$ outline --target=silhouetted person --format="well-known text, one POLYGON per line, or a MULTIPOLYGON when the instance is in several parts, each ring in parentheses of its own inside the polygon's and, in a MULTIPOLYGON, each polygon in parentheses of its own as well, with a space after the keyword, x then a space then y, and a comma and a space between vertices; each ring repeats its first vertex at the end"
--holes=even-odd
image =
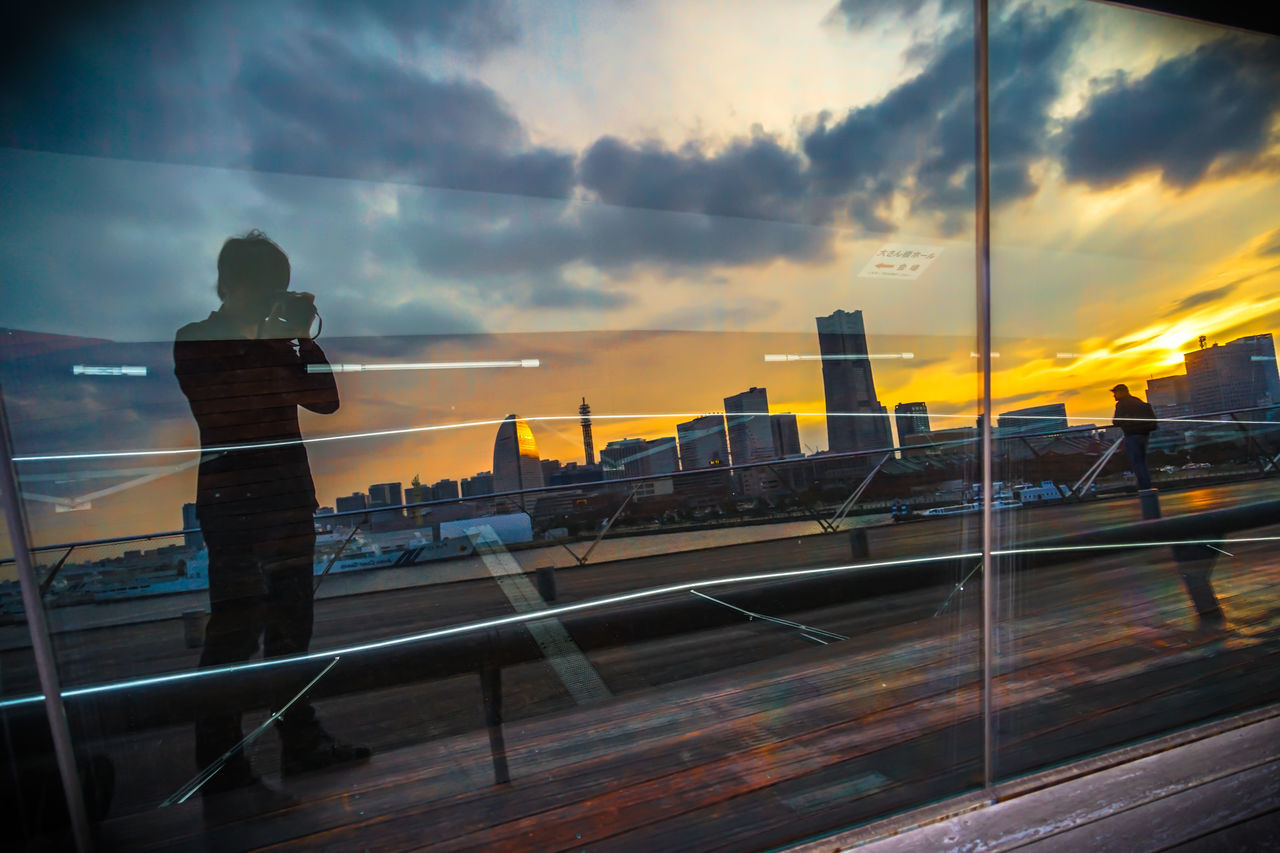
MULTIPOLYGON (((262 642, 265 658, 306 653, 313 627, 314 513, 317 503, 306 450, 301 440, 297 406, 322 414, 334 413, 340 404, 332 372, 308 372, 307 365, 328 365, 323 351, 309 336, 315 313, 312 295, 287 293, 291 268, 286 254, 261 232, 226 240, 217 260, 220 309, 178 330, 174 347, 175 372, 198 425, 203 454, 199 468, 196 507, 209 558, 210 615, 200 667, 246 662, 262 642)), ((277 724, 282 740, 282 772, 286 775, 368 757, 369 750, 336 742, 317 721, 314 710, 305 697, 294 703, 277 724)), ((241 709, 215 705, 196 717, 196 762, 203 770, 242 740, 241 709)), ((246 755, 237 751, 203 789, 217 791, 257 783, 246 755)), ((292 696, 271 697, 277 710, 292 696)))
POLYGON ((1151 489, 1151 483, 1146 457, 1149 434, 1157 429, 1156 415, 1152 407, 1146 402, 1132 395, 1125 384, 1118 384, 1111 389, 1116 403, 1113 425, 1120 428, 1124 434, 1124 443, 1131 469, 1135 476, 1139 489, 1151 489))

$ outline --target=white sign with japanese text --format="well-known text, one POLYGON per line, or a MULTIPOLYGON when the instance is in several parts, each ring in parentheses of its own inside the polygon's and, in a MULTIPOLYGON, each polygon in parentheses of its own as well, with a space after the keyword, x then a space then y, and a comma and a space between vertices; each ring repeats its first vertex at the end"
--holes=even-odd
POLYGON ((882 246, 860 272, 858 277, 877 278, 917 279, 942 252, 942 247, 910 244, 890 243, 882 246))

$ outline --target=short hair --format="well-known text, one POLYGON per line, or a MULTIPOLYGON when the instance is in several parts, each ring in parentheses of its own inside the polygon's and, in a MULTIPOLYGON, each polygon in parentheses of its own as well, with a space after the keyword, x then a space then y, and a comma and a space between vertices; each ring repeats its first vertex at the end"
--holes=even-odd
POLYGON ((280 247, 259 230, 255 229, 240 237, 232 237, 225 242, 218 256, 217 265, 218 274, 217 291, 219 298, 225 300, 231 287, 248 289, 255 292, 287 291, 291 275, 290 263, 287 256, 280 247))

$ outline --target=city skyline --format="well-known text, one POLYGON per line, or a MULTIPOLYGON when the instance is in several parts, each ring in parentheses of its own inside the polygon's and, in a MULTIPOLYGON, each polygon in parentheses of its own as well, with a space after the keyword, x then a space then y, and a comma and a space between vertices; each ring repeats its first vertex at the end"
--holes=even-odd
MULTIPOLYGON (((687 427, 688 446, 695 457, 692 468, 685 465, 675 437, 628 436, 610 441, 601 453, 601 482, 610 479, 609 472, 616 469, 615 477, 655 476, 705 467, 697 449, 710 432, 718 456, 721 437, 731 467, 787 456, 775 425, 782 419, 796 420, 794 413, 770 411, 766 387, 753 387, 724 398, 724 411, 704 413, 676 428, 687 427), (648 457, 662 457, 670 453, 671 463, 654 464, 648 457)), ((1149 379, 1145 393, 1161 418, 1186 417, 1199 410, 1191 401, 1191 385, 1211 385, 1237 405, 1254 405, 1265 400, 1280 401, 1280 373, 1270 332, 1211 346, 1204 345, 1184 353, 1187 372, 1149 379), (1236 366, 1235 386, 1246 385, 1253 390, 1235 388, 1200 358, 1206 353, 1216 356, 1215 349, 1244 363, 1244 370, 1236 366), (1178 392, 1164 390, 1169 382, 1200 373, 1214 375, 1194 382, 1183 381, 1178 392)), ((1050 403, 996 412, 996 432, 1007 435, 1067 428, 1076 417, 1068 416, 1065 403, 1050 403)), ((897 438, 892 444, 900 450, 907 446, 903 426, 910 423, 905 435, 930 435, 927 401, 894 404, 897 438)), ((753 479, 759 471, 744 471, 750 481, 740 487, 744 494, 758 492, 762 486, 753 479)), ((493 478, 493 471, 481 471, 472 476, 493 478)), ((591 431, 584 426, 584 446, 591 431)), ((560 465, 560 459, 540 461, 560 465)), ((944 427, 936 431, 947 432, 957 427, 944 427)), ((494 484, 493 491, 507 491, 494 484)), ((820 450, 807 456, 822 455, 820 450)), ((541 484, 551 483, 544 476, 541 484)), ((511 414, 504 425, 516 417, 511 414)))
MULTIPOLYGON (((749 387, 768 387, 771 408, 796 413, 798 442, 808 453, 827 446, 823 384, 813 361, 763 362, 765 354, 816 356, 812 318, 854 308, 865 313, 879 404, 924 400, 934 429, 975 422, 977 379, 973 222, 972 20, 954 4, 870 4, 859 15, 834 0, 756 6, 749 15, 724 2, 617 4, 467 4, 444 26, 434 3, 404 21, 293 0, 231 14, 214 9, 116 10, 119 37, 86 47, 55 32, 13 81, 14 97, 0 104, 0 173, 10 215, 0 237, 10 274, 0 283, 8 328, 121 343, 85 351, 76 364, 145 367, 148 375, 33 376, 28 355, 6 362, 3 381, 21 455, 193 448, 195 427, 173 388, 166 354, 175 329, 216 309, 214 258, 226 237, 259 227, 290 255, 294 288, 314 293, 325 325, 320 342, 334 363, 369 365, 539 360, 537 368, 338 373, 342 410, 302 421, 320 493, 336 497, 414 473, 460 477, 490 468, 488 439, 506 413, 524 414, 548 458, 579 459, 582 434, 573 409, 590 400, 597 447, 626 437, 672 435, 678 423, 749 387), (878 276, 872 260, 907 244, 935 256, 914 278, 878 276), (109 92, 82 83, 114 80, 109 92)), ((1112 384, 1166 376, 1202 334, 1219 343, 1280 328, 1280 96, 1275 41, 1101 4, 1030 0, 991 10, 993 396, 996 412, 1063 402, 1075 423, 1110 419, 1112 384)), ((97 495, 88 511, 57 512, 47 499, 30 502, 35 538, 60 541, 153 530, 194 492, 186 468, 122 489, 183 457, 52 467, 22 463, 33 494, 97 495)))

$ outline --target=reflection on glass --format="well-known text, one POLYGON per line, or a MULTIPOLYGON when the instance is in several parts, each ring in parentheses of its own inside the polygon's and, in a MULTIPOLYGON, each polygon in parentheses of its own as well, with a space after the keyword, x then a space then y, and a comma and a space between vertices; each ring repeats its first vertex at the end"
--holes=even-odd
MULTIPOLYGON (((996 480, 1011 509, 997 513, 996 778, 1007 778, 1275 700, 1274 633, 1276 548, 1274 463, 1280 418, 1280 375, 1275 370, 1277 174, 1264 145, 1243 142, 1244 129, 1272 125, 1274 102, 1258 97, 1260 80, 1276 80, 1276 41, 1088 2, 1053 4, 1035 54, 992 47, 992 174, 1019 172, 1020 180, 995 181, 992 200, 994 337, 1005 357, 993 365, 996 480), (1223 119, 1219 97, 1237 106, 1231 130, 1223 119), (1086 47, 1091 38, 1126 45, 1119 51, 1086 47), (1017 114, 1020 126, 1001 129, 999 117, 1017 114), (1211 80, 1218 97, 1199 96, 1211 80)), ((1011 20, 1016 6, 1000 3, 995 14, 1011 20)))

